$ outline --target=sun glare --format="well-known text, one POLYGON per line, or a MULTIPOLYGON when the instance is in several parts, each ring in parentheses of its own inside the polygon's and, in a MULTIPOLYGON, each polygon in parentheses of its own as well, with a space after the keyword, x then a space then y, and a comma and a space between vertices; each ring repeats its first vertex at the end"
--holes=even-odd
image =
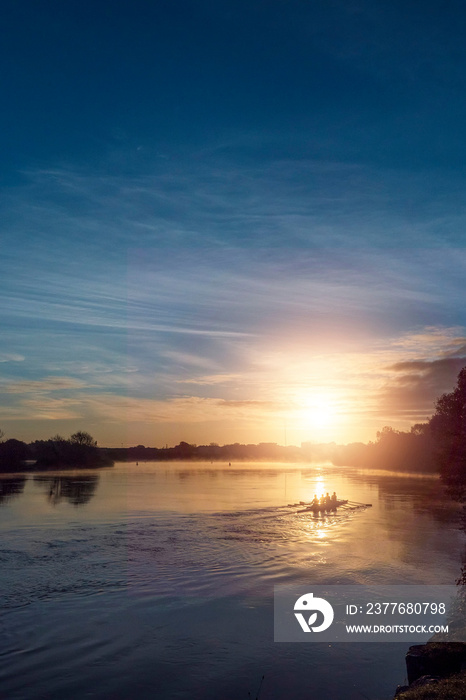
POLYGON ((338 421, 338 412, 336 402, 329 394, 319 393, 302 398, 300 413, 303 426, 316 429, 325 429, 332 428, 338 421))

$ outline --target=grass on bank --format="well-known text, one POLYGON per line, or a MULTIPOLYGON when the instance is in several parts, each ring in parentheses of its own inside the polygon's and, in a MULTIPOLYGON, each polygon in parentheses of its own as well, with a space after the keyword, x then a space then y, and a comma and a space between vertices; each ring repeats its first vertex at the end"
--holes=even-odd
POLYGON ((466 672, 461 673, 439 681, 437 684, 432 684, 410 689, 396 696, 396 700, 465 700, 466 696, 466 672))

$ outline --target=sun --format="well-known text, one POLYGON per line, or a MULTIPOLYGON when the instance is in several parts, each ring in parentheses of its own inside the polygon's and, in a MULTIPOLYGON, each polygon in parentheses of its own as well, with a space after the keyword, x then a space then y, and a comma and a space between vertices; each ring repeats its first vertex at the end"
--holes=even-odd
POLYGON ((328 393, 320 392, 309 394, 302 398, 300 402, 301 406, 299 410, 303 427, 307 427, 317 429, 327 429, 333 427, 338 421, 338 409, 336 399, 328 393))

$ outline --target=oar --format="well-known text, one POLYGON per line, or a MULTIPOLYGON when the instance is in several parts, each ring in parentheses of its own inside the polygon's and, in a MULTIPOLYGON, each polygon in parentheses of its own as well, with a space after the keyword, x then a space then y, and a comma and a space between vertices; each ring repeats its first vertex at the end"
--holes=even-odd
POLYGON ((368 503, 357 502, 353 501, 348 501, 348 504, 352 504, 357 505, 368 507, 372 507, 372 504, 368 503))

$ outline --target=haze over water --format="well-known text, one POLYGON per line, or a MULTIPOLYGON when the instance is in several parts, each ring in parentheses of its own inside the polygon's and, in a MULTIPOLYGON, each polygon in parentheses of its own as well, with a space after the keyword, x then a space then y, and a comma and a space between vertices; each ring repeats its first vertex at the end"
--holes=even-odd
POLYGON ((86 697, 117 700, 160 698, 237 699, 255 695, 263 674, 262 699, 326 697, 341 700, 389 698, 404 679, 406 644, 279 644, 273 642, 273 586, 280 584, 452 584, 459 574, 465 541, 457 528, 455 507, 441 499, 437 479, 333 467, 328 465, 171 463, 123 464, 98 471, 30 473, 3 478, 0 517, 3 543, 1 621, 4 638, 0 687, 7 700, 34 698, 80 700, 86 697), (372 508, 343 512, 324 518, 298 514, 286 505, 335 489, 340 497, 373 504, 372 508))

